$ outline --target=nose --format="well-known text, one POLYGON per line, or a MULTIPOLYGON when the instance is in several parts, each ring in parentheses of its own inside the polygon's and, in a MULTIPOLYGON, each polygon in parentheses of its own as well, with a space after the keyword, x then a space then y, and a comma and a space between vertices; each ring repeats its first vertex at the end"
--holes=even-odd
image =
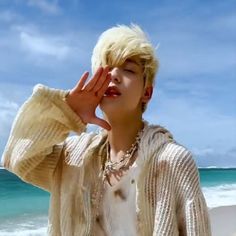
POLYGON ((111 81, 115 83, 120 83, 121 81, 121 77, 120 72, 118 67, 113 67, 115 68, 111 68, 109 73, 111 77, 111 81))

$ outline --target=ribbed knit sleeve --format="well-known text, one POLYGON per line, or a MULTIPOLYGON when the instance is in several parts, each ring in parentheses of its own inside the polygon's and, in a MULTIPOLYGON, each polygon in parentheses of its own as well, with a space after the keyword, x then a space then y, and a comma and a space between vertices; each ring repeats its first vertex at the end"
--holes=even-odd
POLYGON ((51 178, 56 167, 59 159, 62 153, 63 146, 62 142, 66 139, 70 131, 74 131, 78 133, 82 132, 85 128, 85 126, 80 119, 64 101, 67 91, 51 89, 42 85, 37 85, 34 89, 31 97, 23 104, 18 113, 13 124, 9 139, 4 151, 2 160, 5 168, 16 174, 25 181, 33 184, 50 191, 50 186, 51 178))
POLYGON ((183 206, 182 213, 180 219, 183 221, 179 223, 180 227, 180 235, 187 236, 210 236, 211 234, 211 230, 210 226, 209 217, 206 204, 203 196, 201 192, 200 192, 192 199, 188 199, 183 206))
POLYGON ((155 206, 155 220, 153 236, 165 235, 194 236, 210 236, 210 226, 207 207, 200 186, 198 171, 194 160, 190 151, 181 145, 177 144, 174 140, 165 144, 159 151, 156 156, 154 164, 154 171, 149 171, 148 173, 152 174, 156 196, 157 202, 155 206), (155 172, 157 177, 155 179, 155 172))
POLYGON ((177 161, 174 161, 174 174, 175 172, 174 182, 177 201, 177 210, 179 230, 180 236, 210 236, 211 234, 210 223, 209 219, 208 210, 200 185, 198 170, 194 160, 190 151, 185 148, 180 146, 174 157, 177 161))

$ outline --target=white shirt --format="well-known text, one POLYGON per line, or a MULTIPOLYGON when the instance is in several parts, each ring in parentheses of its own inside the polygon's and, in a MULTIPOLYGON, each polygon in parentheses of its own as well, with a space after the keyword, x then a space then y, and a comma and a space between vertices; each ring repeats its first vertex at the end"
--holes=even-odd
POLYGON ((140 170, 137 164, 138 158, 136 160, 127 172, 121 177, 120 181, 113 186, 110 186, 106 181, 105 186, 104 193, 99 215, 97 235, 102 236, 102 235, 115 236, 137 236, 137 231, 136 200, 136 184, 138 175, 140 170))

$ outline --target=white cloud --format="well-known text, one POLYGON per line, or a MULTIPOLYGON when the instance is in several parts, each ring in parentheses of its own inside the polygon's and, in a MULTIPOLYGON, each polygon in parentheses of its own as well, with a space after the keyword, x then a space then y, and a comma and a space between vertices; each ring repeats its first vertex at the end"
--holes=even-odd
MULTIPOLYGON (((0 115, 1 121, 7 122, 10 119, 8 118, 12 118, 19 107, 17 103, 13 101, 6 98, 6 97, 1 94, 0 95, 0 115)), ((2 129, 0 129, 0 133, 2 133, 2 129)), ((5 126, 1 124, 1 128, 3 126, 5 126)))
POLYGON ((176 96, 168 94, 160 90, 159 93, 154 95, 154 97, 148 108, 147 113, 145 117, 150 123, 159 124, 167 128, 173 134, 176 141, 185 146, 192 151, 199 166, 236 166, 236 150, 235 146, 236 134, 236 118, 227 114, 223 114, 219 111, 206 103, 199 103, 185 97, 176 96))
POLYGON ((5 143, 9 134, 12 123, 17 111, 19 107, 16 103, 12 101, 7 99, 0 94, 0 134, 0 155, 2 150, 3 152, 3 145, 5 145, 5 143))
POLYGON ((235 146, 236 134, 236 120, 234 116, 223 114, 220 111, 206 103, 192 100, 194 99, 184 97, 180 97, 180 95, 170 95, 158 89, 158 94, 155 93, 148 109, 148 113, 144 116, 153 123, 159 123, 170 129, 173 133, 177 141, 191 148, 206 149, 211 148, 214 150, 218 150, 225 151, 235 146))
POLYGON ((70 51, 69 47, 59 40, 55 38, 48 38, 40 36, 33 35, 26 32, 21 32, 20 35, 22 46, 31 53, 36 54, 42 55, 53 56, 57 58, 58 59, 62 59, 66 58, 70 51))
POLYGON ((1 22, 8 23, 13 22, 13 21, 21 19, 21 16, 20 16, 16 13, 12 11, 8 10, 3 10, 5 11, 1 11, 0 14, 0 22, 3 21, 1 22))
POLYGON ((234 13, 226 12, 228 13, 214 14, 205 13, 203 8, 200 12, 196 10, 190 15, 183 14, 183 16, 179 15, 178 17, 174 14, 170 17, 171 10, 176 11, 176 6, 174 5, 174 10, 170 5, 165 9, 154 9, 152 12, 165 13, 158 25, 154 25, 152 32, 152 39, 160 43, 160 48, 156 51, 160 58, 160 73, 172 77, 177 75, 182 76, 191 76, 207 74, 216 75, 233 69, 236 65, 236 56, 235 52, 236 48, 235 40, 235 30, 236 18, 234 13))
POLYGON ((204 149, 202 150, 199 149, 199 150, 194 149, 193 152, 195 158, 198 165, 198 166, 203 167, 215 166, 216 167, 236 167, 236 147, 234 147, 230 149, 225 151, 222 151, 219 149, 212 150, 208 152, 207 149, 205 153, 204 149))
MULTIPOLYGON (((162 83, 166 92, 160 91, 155 95, 146 115, 147 119, 154 123, 161 123, 171 130, 178 141, 191 148, 201 160, 201 163, 206 163, 206 157, 211 155, 212 161, 216 161, 217 151, 221 156, 218 163, 223 163, 224 156, 233 160, 233 154, 229 156, 228 150, 233 147, 235 142, 236 122, 234 117, 221 112, 229 102, 226 98, 233 86, 223 82, 230 78, 224 74, 229 73, 233 74, 236 59, 234 37, 235 39, 235 15, 224 11, 209 11, 205 4, 200 5, 189 14, 184 11, 189 9, 186 3, 160 6, 163 4, 159 4, 155 15, 148 14, 149 18, 146 30, 151 32, 151 39, 157 40, 154 44, 161 43, 157 52, 161 58, 160 77, 165 77, 162 83), (215 104, 226 104, 219 108, 214 108, 215 104), (210 100, 214 91, 215 101, 210 100), (154 20, 157 20, 155 24, 148 24, 154 20)), ((78 23, 86 21, 81 15, 75 16, 66 14, 58 17, 57 23, 49 20, 62 11, 57 1, 43 0, 17 0, 19 9, 14 11, 8 10, 0 12, 0 23, 2 27, 0 33, 0 69, 1 77, 10 83, 14 83, 14 92, 12 100, 8 95, 8 90, 3 86, 0 90, 3 95, 0 102, 7 105, 2 109, 0 126, 6 134, 15 113, 14 105, 26 98, 22 94, 24 89, 21 85, 33 86, 36 82, 46 83, 50 86, 63 87, 73 85, 79 77, 82 70, 90 65, 90 54, 99 32, 92 32, 95 28, 90 26, 91 22, 85 25, 78 23), (31 16, 35 9, 39 9, 47 19, 48 25, 41 24, 43 18, 31 16), (74 18, 79 29, 75 29, 74 18), (28 4, 27 8, 23 8, 24 4, 28 4), (30 12, 22 14, 26 10, 30 12)), ((72 0, 69 4, 74 4, 74 9, 78 8, 78 0, 72 0)), ((96 30, 100 29, 105 26, 101 22, 96 26, 96 30)), ((0 138, 5 142, 7 135, 0 138)), ((97 127, 91 126, 91 131, 97 127)), ((98 15, 94 15, 94 21, 98 15)), ((146 24, 142 20, 140 24, 146 24)))
POLYGON ((224 44, 224 45, 220 42, 210 42, 206 39, 204 40, 200 35, 196 35, 192 39, 193 35, 186 36, 184 31, 177 31, 179 32, 174 32, 162 34, 162 38, 160 43, 160 47, 157 52, 160 58, 160 72, 166 76, 172 77, 177 75, 180 76, 193 76, 207 74, 218 74, 226 71, 233 68, 236 64, 236 57, 234 52, 236 48, 236 46, 232 44, 224 44), (179 34, 181 38, 177 38, 179 34))
MULTIPOLYGON (((15 24, 11 26, 11 37, 16 45, 16 53, 20 53, 24 52, 28 53, 29 62, 38 65, 42 66, 43 65, 47 67, 52 64, 59 63, 63 61, 67 60, 67 62, 74 63, 82 65, 87 65, 90 61, 90 57, 91 47, 93 40, 90 38, 94 37, 94 32, 86 29, 84 30, 74 31, 66 29, 64 31, 60 30, 60 33, 56 33, 52 34, 50 32, 46 32, 42 31, 38 25, 30 23, 24 24, 15 24), (18 36, 20 40, 17 39, 18 36)), ((4 33, 9 35, 9 32, 4 33)), ((1 38, 0 43, 1 45, 1 38)))
POLYGON ((1 82, 6 81, 20 85, 22 84, 32 85, 36 83, 43 83, 48 84, 53 81, 54 84, 49 84, 52 86, 70 88, 73 84, 74 85, 84 70, 90 70, 90 54, 94 41, 91 37, 95 37, 93 31, 89 30, 72 31, 71 29, 52 34, 50 31, 43 31, 36 24, 30 23, 25 24, 12 24, 9 28, 0 30, 0 64, 1 82))
POLYGON ((213 21, 212 22, 211 26, 215 28, 213 29, 219 30, 219 29, 223 30, 227 30, 228 32, 230 31, 235 33, 236 17, 235 13, 234 12, 232 13, 225 14, 223 15, 218 17, 213 21))
POLYGON ((56 14, 60 13, 61 10, 57 4, 57 1, 49 2, 45 0, 29 0, 28 3, 29 6, 37 7, 38 8, 44 12, 47 13, 52 14, 56 14))
POLYGON ((193 153, 197 156, 206 156, 211 154, 214 153, 214 149, 210 147, 205 147, 207 148, 200 149, 196 148, 192 148, 193 153))
POLYGON ((15 117, 19 108, 21 105, 32 92, 32 86, 29 86, 25 85, 23 81, 21 79, 21 84, 15 84, 9 83, 6 81, 2 81, 1 79, 0 86, 0 160, 1 158, 1 154, 8 139, 12 124, 15 117))

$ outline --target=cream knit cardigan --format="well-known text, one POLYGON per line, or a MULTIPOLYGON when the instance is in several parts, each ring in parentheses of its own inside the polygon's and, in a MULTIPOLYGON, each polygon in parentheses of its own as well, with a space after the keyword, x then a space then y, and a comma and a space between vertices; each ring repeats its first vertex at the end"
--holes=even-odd
MULTIPOLYGON (((99 175, 104 157, 104 145, 106 138, 105 132, 95 133, 82 133, 85 127, 78 116, 71 110, 64 100, 67 91, 50 89, 42 85, 37 85, 32 95, 20 109, 14 122, 3 156, 4 167, 17 175, 25 181, 51 192, 49 216, 48 234, 55 236, 73 236, 96 235, 95 216, 98 208, 101 185, 101 176, 99 175), (76 136, 67 138, 70 131, 78 132, 76 136)), ((152 235, 159 236, 176 236, 180 235, 197 236, 211 236, 207 207, 200 188, 198 172, 190 152, 185 148, 174 141, 172 135, 165 129, 159 126, 146 125, 142 136, 138 154, 143 160, 140 175, 136 184, 136 208, 138 223, 137 227, 139 235, 146 236, 152 235)))

